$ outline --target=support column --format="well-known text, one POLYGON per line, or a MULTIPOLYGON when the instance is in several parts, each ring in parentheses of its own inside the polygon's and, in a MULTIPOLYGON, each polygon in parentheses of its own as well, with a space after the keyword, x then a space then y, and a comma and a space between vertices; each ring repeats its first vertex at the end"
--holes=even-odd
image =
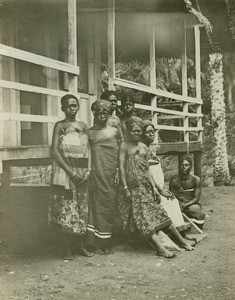
MULTIPOLYGON (((77 17, 76 0, 68 0, 68 62, 73 65, 77 66, 77 17)), ((78 87, 77 76, 75 75, 69 74, 69 91, 75 93, 73 94, 77 94, 78 87)))
MULTIPOLYGON (((151 17, 150 22, 150 50, 149 54, 150 58, 150 84, 152 88, 156 89, 156 67, 155 48, 155 26, 154 13, 151 17)), ((157 112, 153 111, 152 112, 152 121, 154 125, 155 126, 156 126, 158 122, 157 117, 157 112)), ((151 100, 151 104, 152 108, 156 108, 157 106, 157 96, 153 96, 153 97, 151 100)), ((155 137, 154 142, 158 144, 158 131, 155 132, 155 137)))
MULTIPOLYGON (((195 58, 196 76, 196 98, 201 101, 201 70, 200 51, 200 29, 199 25, 196 25, 195 27, 194 25, 195 44, 195 58)), ((197 127, 202 127, 202 117, 197 117, 197 127)), ((202 104, 197 105, 197 114, 200 115, 201 115, 202 112, 201 105, 202 104)), ((202 131, 199 131, 198 134, 198 141, 202 143, 202 131)))
POLYGON ((114 90, 115 69, 115 0, 108 0, 108 73, 109 77, 108 84, 109 90, 114 90))
POLYGON ((195 152, 194 155, 194 174, 200 178, 201 178, 202 174, 202 167, 201 169, 202 163, 202 153, 200 152, 195 152))
MULTIPOLYGON (((184 35, 182 53, 182 94, 185 100, 188 96, 187 74, 187 46, 186 21, 184 21, 184 35)), ((187 151, 188 153, 189 145, 189 133, 187 130, 189 126, 189 119, 187 115, 185 115, 183 120, 184 134, 184 142, 188 143, 187 144, 187 151)), ((188 104, 189 103, 185 102, 183 104, 183 112, 186 114, 188 114, 188 104)))

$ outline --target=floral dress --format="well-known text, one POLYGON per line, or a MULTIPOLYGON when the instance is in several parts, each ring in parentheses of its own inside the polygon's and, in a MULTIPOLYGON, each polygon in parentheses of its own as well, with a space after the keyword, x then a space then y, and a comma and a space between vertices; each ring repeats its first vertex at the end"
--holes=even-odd
POLYGON ((145 154, 140 154, 138 149, 134 154, 128 156, 126 162, 126 172, 127 184, 129 189, 131 193, 131 201, 129 201, 124 197, 122 192, 119 198, 119 207, 120 215, 124 230, 134 231, 135 230, 139 231, 144 238, 150 238, 156 231, 161 229, 171 224, 171 220, 169 218, 167 214, 161 205, 157 203, 157 198, 155 200, 150 181, 149 174, 149 170, 148 159, 145 154))
MULTIPOLYGON (((48 211, 48 220, 50 225, 57 230, 65 233, 81 235, 85 234, 87 229, 88 213, 88 184, 76 186, 75 185, 68 174, 54 161, 52 166, 51 183, 51 196, 48 211)), ((87 170, 88 166, 88 138, 85 133, 77 129, 76 132, 71 132, 68 127, 67 129, 65 129, 60 137, 59 148, 60 153, 66 162, 78 175, 83 176, 87 170)))

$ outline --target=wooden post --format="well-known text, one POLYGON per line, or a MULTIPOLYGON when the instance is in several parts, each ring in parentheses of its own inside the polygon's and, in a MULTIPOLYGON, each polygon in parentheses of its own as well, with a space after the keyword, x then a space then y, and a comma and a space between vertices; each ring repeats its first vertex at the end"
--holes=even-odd
MULTIPOLYGON (((201 70, 200 51, 200 27, 201 26, 198 25, 194 26, 195 47, 195 58, 196 76, 196 96, 197 100, 201 100, 201 70)), ((202 117, 197 117, 197 127, 202 127, 202 117)), ((198 142, 199 140, 202 144, 202 131, 199 131, 198 136, 198 142)), ((202 110, 201 109, 201 104, 200 104, 198 105, 197 106, 197 114, 201 114, 202 110)))
POLYGON ((202 156, 201 152, 194 152, 194 174, 198 176, 200 178, 201 178, 202 172, 202 167, 201 169, 202 161, 202 156))
MULTIPOLYGON (((77 66, 77 17, 76 0, 68 0, 68 62, 73 65, 77 66)), ((69 91, 74 93, 77 94, 78 84, 77 80, 77 76, 70 74, 69 75, 69 91)))
MULTIPOLYGON (((186 23, 184 20, 184 35, 182 53, 182 94, 185 99, 187 99, 188 94, 187 75, 187 46, 186 23)), ((187 151, 188 153, 189 145, 189 133, 187 130, 189 126, 189 120, 188 116, 185 116, 183 120, 184 134, 184 142, 188 143, 187 144, 187 151)), ((184 102, 183 107, 183 111, 184 113, 188 113, 188 103, 184 102)))
MULTIPOLYGON (((151 88, 157 89, 156 88, 156 67, 155 48, 155 29, 154 14, 153 14, 150 19, 150 50, 149 54, 150 58, 150 80, 151 88)), ((154 125, 155 126, 156 126, 158 122, 157 117, 157 113, 153 111, 152 112, 152 121, 154 125)), ((152 108, 156 108, 157 106, 157 96, 153 96, 151 100, 151 104, 152 108)), ((158 131, 156 131, 155 134, 154 142, 158 144, 158 131)))
POLYGON ((108 0, 108 68, 109 80, 108 84, 109 90, 113 90, 114 89, 115 69, 115 0, 108 0))

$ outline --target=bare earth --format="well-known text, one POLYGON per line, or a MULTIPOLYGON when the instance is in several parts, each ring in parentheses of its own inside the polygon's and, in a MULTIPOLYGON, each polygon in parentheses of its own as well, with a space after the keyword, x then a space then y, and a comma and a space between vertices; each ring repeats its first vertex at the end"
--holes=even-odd
POLYGON ((76 256, 74 261, 66 262, 53 253, 39 256, 1 256, 0 275, 0 299, 40 300, 55 299, 97 299, 108 299, 112 300, 125 299, 187 299, 226 299, 235 299, 235 228, 234 224, 235 208, 235 187, 212 187, 203 189, 202 204, 207 215, 207 219, 204 231, 208 234, 207 238, 200 242, 192 252, 177 252, 177 257, 169 260, 155 256, 154 252, 146 246, 133 243, 119 245, 115 247, 115 254, 108 256, 102 256, 96 255, 91 258, 76 256))

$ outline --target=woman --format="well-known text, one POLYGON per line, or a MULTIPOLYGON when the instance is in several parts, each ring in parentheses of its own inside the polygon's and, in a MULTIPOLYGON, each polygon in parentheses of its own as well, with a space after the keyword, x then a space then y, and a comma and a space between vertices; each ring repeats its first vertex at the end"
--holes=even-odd
POLYGON ((95 125, 88 130, 89 141, 91 150, 91 166, 90 189, 90 205, 89 214, 88 231, 97 237, 98 246, 96 252, 100 254, 111 254, 111 249, 110 240, 116 213, 116 186, 119 180, 118 173, 118 142, 120 139, 118 128, 107 125, 107 123, 110 113, 111 103, 105 100, 99 100, 92 104, 92 109, 94 113, 95 121, 95 125))
POLYGON ((181 212, 178 200, 174 196, 170 191, 164 189, 164 176, 161 165, 160 161, 157 155, 157 148, 156 144, 153 144, 155 133, 155 129, 153 123, 148 120, 144 121, 143 129, 142 141, 148 148, 150 157, 149 162, 150 171, 154 181, 154 183, 157 188, 160 195, 160 202, 163 207, 166 211, 168 215, 179 232, 183 232, 187 229, 181 212))
POLYGON ((143 123, 141 119, 137 117, 132 117, 126 121, 126 124, 128 139, 123 142, 120 148, 120 164, 121 180, 123 187, 123 197, 120 198, 119 207, 124 228, 132 231, 136 230, 141 233, 142 236, 153 244, 157 251, 157 255, 166 257, 167 258, 171 258, 175 255, 166 249, 160 242, 157 236, 156 232, 160 230, 166 230, 178 241, 179 245, 189 251, 195 249, 183 239, 174 226, 162 206, 157 203, 158 192, 152 179, 149 168, 148 161, 149 156, 148 147, 139 141, 141 140, 143 123))
POLYGON ((80 250, 83 255, 88 256, 92 255, 83 248, 83 241, 82 237, 86 234, 88 217, 88 186, 87 181, 90 173, 87 128, 86 124, 80 121, 76 121, 76 115, 79 109, 78 99, 73 95, 67 94, 61 98, 61 108, 65 115, 65 119, 56 123, 54 128, 52 140, 52 147, 51 151, 53 160, 51 179, 51 197, 48 214, 49 218, 49 224, 55 229, 63 234, 64 246, 64 259, 73 260, 72 248, 72 240, 73 236, 77 236, 81 237, 80 250))

